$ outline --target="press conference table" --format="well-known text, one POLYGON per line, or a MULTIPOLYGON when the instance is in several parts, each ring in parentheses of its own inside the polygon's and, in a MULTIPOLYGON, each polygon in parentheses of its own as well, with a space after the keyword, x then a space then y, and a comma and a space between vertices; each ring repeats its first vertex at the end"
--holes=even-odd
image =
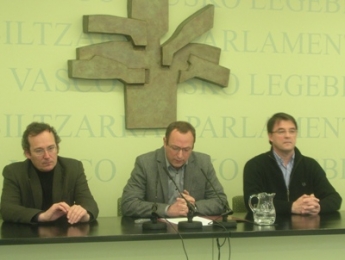
POLYGON ((345 253, 345 212, 338 212, 314 217, 306 216, 278 216, 274 225, 270 226, 260 226, 253 224, 251 214, 235 214, 231 217, 238 221, 237 227, 225 230, 219 227, 205 226, 200 230, 178 230, 176 225, 169 223, 167 230, 159 231, 152 230, 142 231, 142 224, 136 224, 133 218, 123 217, 102 217, 93 223, 76 225, 72 226, 65 223, 60 223, 45 225, 30 225, 1 222, 0 253, 2 259, 46 259, 48 255, 50 259, 163 259, 186 259, 183 248, 183 244, 190 259, 215 259, 218 252, 215 244, 217 237, 221 242, 230 237, 230 247, 225 243, 221 250, 222 259, 228 259, 231 247, 231 259, 248 259, 252 257, 270 259, 300 259, 308 257, 315 259, 334 259, 341 254, 345 253))

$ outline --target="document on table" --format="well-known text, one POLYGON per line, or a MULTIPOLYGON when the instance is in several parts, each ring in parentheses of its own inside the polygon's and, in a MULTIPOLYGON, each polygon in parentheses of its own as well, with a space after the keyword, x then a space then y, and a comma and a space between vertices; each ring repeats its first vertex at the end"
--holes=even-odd
MULTIPOLYGON (((212 220, 201 217, 195 216, 194 218, 193 216, 193 221, 199 221, 201 222, 203 226, 207 226, 212 225, 213 221, 212 220)), ((185 217, 183 218, 166 218, 165 220, 171 223, 176 224, 177 224, 182 221, 186 221, 189 220, 185 217)))

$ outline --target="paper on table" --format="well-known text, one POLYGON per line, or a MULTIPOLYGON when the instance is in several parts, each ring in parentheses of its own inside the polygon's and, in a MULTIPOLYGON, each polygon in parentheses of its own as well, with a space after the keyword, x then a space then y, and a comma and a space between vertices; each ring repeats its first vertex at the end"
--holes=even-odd
MULTIPOLYGON (((193 216, 193 221, 198 221, 202 222, 203 227, 204 226, 207 226, 212 225, 212 220, 196 216, 194 218, 193 216)), ((189 220, 185 217, 186 218, 166 218, 166 221, 171 222, 169 223, 177 224, 181 221, 185 221, 189 220)))

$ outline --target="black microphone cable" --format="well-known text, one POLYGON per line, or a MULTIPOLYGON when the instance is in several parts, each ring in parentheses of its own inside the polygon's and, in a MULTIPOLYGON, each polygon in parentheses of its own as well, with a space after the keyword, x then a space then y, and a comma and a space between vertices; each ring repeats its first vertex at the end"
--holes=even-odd
MULTIPOLYGON (((170 180, 175 184, 176 189, 180 195, 186 202, 188 206, 189 211, 193 212, 192 213, 192 215, 191 219, 194 215, 195 211, 195 207, 187 200, 185 198, 179 189, 176 183, 166 168, 163 167, 170 180)), ((229 253, 229 257, 228 259, 230 260, 231 255, 230 236, 230 231, 229 234, 222 243, 219 242, 219 238, 216 238, 217 243, 218 255, 218 259, 220 260, 221 253, 221 249, 224 245, 226 241, 228 241, 229 253)), ((178 228, 177 228, 170 222, 165 218, 165 220, 172 229, 177 233, 180 238, 182 242, 184 252, 187 260, 189 259, 188 256, 187 252, 185 247, 184 240, 178 228)), ((204 175, 206 179, 211 185, 211 186, 214 190, 218 198, 221 202, 223 204, 222 200, 219 196, 215 189, 208 179, 205 173, 203 172, 202 172, 204 175)), ((221 226, 225 231, 229 231, 228 230, 223 224, 222 226, 222 222, 216 222, 219 223, 220 228, 221 226)), ((201 214, 198 211, 198 215, 201 216, 208 218, 208 216, 201 214)), ((232 215, 232 211, 228 206, 228 208, 231 213, 232 215)))
MULTIPOLYGON (((228 237, 223 239, 225 240, 221 243, 220 243, 219 239, 221 238, 216 238, 216 244, 218 252, 218 256, 217 259, 220 260, 221 258, 221 249, 224 245, 226 241, 227 242, 229 250, 228 259, 229 260, 231 259, 231 249, 230 238, 228 237)), ((212 249, 214 245, 212 243, 212 249)), ((214 253, 213 254, 214 256, 214 253)))
MULTIPOLYGON (((180 233, 171 222, 168 221, 166 217, 162 217, 167 225, 169 225, 177 234, 180 238, 182 243, 183 250, 187 260, 189 259, 187 251, 185 245, 184 240, 181 234, 180 233)), ((157 169, 156 182, 155 200, 157 201, 158 197, 158 183, 160 182, 159 169, 157 169)), ((152 206, 154 207, 157 206, 156 203, 152 206)), ((165 167, 164 170, 166 170, 165 167)), ((175 185, 177 184, 175 183, 174 183, 175 185)))
POLYGON ((231 223, 227 222, 227 217, 229 214, 233 214, 233 212, 230 208, 227 200, 224 204, 224 202, 219 195, 217 191, 210 180, 209 179, 203 169, 199 168, 207 181, 210 185, 224 208, 225 212, 220 215, 224 219, 221 221, 217 221, 217 219, 214 219, 213 222, 214 226, 216 225, 224 229, 224 231, 228 231, 229 232, 229 236, 225 238, 223 242, 221 243, 219 242, 219 238, 216 238, 218 253, 218 259, 220 260, 221 254, 221 246, 222 248, 227 240, 228 244, 229 252, 228 259, 230 260, 231 256, 230 231, 226 228, 231 227, 236 227, 237 223, 231 223))
MULTIPOLYGON (((220 238, 216 238, 216 242, 218 254, 218 258, 216 259, 220 260, 221 256, 221 249, 227 241, 229 251, 228 255, 228 259, 230 260, 231 258, 231 249, 230 236, 231 234, 229 230, 226 226, 222 225, 222 222, 217 222, 219 227, 220 227, 225 231, 229 233, 227 237, 225 237, 223 242, 221 244, 219 241, 220 238)), ((214 244, 212 242, 212 249, 214 248, 214 244)), ((214 255, 214 252, 211 254, 214 255)), ((213 257, 212 258, 213 260, 213 257)))
POLYGON ((176 227, 170 222, 165 218, 165 220, 172 229, 176 232, 179 237, 180 237, 183 249, 185 255, 187 260, 189 259, 187 251, 185 245, 184 240, 181 234, 177 228, 176 230, 176 227))

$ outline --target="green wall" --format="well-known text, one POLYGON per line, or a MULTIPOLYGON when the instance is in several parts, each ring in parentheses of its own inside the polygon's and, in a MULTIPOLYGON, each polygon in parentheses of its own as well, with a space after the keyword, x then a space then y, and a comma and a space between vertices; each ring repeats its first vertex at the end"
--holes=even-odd
MULTIPOLYGON (((318 160, 331 182, 344 198, 345 166, 344 144, 345 134, 344 106, 345 86, 344 67, 345 56, 344 18, 345 6, 344 1, 220 0, 169 0, 170 31, 162 38, 162 43, 169 38, 181 22, 206 4, 215 4, 214 28, 195 41, 222 48, 220 65, 231 69, 229 85, 224 89, 197 79, 191 80, 179 85, 177 95, 177 119, 190 121, 197 129, 196 150, 212 155, 215 168, 229 198, 242 192, 242 170, 245 162, 252 157, 269 149, 265 127, 266 121, 273 113, 282 111, 294 115, 298 121, 300 130, 297 145, 302 153, 318 160)), ((117 214, 116 203, 129 176, 136 156, 162 146, 164 130, 126 130, 124 122, 124 88, 121 82, 114 80, 78 80, 67 78, 67 60, 76 59, 76 48, 96 43, 113 40, 125 40, 124 36, 112 35, 84 34, 82 28, 82 15, 103 14, 127 17, 127 0, 0 0, 0 51, 1 55, 0 70, 0 169, 12 162, 24 159, 20 144, 21 135, 27 124, 33 121, 44 121, 55 126, 61 136, 60 155, 75 158, 83 161, 91 189, 100 207, 100 216, 113 216, 117 214)))

